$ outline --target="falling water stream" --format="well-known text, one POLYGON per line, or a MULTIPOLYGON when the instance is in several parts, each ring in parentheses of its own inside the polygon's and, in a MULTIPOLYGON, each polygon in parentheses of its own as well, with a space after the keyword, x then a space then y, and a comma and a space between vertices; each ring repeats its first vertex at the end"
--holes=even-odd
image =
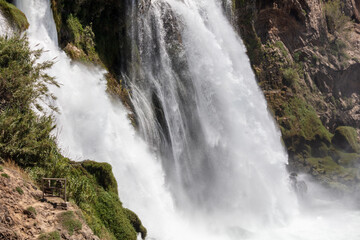
POLYGON ((111 164, 119 186, 119 194, 124 205, 135 211, 148 229, 148 239, 171 240, 285 239, 296 240, 360 239, 360 216, 358 211, 346 208, 337 203, 313 197, 320 187, 310 184, 306 204, 299 201, 289 186, 285 165, 287 158, 280 141, 280 134, 266 108, 266 101, 257 85, 242 42, 223 13, 222 3, 215 0, 153 0, 143 7, 141 12, 137 10, 138 5, 133 5, 131 13, 131 37, 133 41, 132 59, 133 67, 129 69, 129 84, 133 93, 132 100, 138 118, 140 137, 127 119, 127 112, 121 104, 110 99, 107 95, 103 69, 72 62, 58 46, 56 29, 48 0, 17 0, 16 4, 26 15, 30 23, 28 34, 32 47, 45 49, 43 60, 55 59, 55 63, 50 72, 62 86, 50 89, 57 97, 56 104, 60 113, 56 115, 58 141, 64 152, 75 160, 90 159, 111 164))

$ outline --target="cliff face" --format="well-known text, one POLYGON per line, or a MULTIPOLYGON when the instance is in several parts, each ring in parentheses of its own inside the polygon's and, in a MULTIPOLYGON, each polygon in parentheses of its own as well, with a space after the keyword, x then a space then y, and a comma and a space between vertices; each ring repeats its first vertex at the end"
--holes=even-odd
POLYGON ((276 0, 268 1, 262 0, 252 1, 234 0, 238 28, 243 38, 260 85, 264 92, 270 108, 280 126, 285 144, 289 153, 289 167, 291 171, 306 171, 329 185, 356 186, 359 182, 357 166, 359 162, 358 150, 351 148, 350 134, 353 138, 354 144, 358 145, 360 129, 360 107, 359 103, 360 83, 360 45, 359 0, 331 0, 326 2, 319 0, 276 0), (340 144, 336 139, 340 133, 344 135, 340 144), (342 129, 347 129, 345 133, 342 129))

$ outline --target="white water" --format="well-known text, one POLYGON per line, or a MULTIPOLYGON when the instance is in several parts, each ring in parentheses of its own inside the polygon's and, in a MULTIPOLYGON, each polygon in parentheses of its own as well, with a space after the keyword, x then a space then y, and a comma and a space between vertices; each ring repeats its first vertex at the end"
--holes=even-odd
POLYGON ((13 33, 13 29, 11 25, 8 20, 2 12, 0 9, 0 36, 11 36, 13 33))
POLYGON ((79 159, 92 159, 111 163, 118 182, 120 195, 124 205, 137 212, 148 230, 150 239, 166 240, 195 239, 295 239, 309 240, 316 239, 360 239, 360 217, 358 212, 349 210, 324 201, 313 201, 309 192, 309 205, 299 208, 296 198, 288 187, 285 167, 286 157, 280 143, 280 136, 266 110, 265 100, 257 86, 242 44, 223 15, 219 4, 212 0, 201 1, 185 0, 154 1, 147 16, 139 20, 144 29, 139 27, 134 32, 145 37, 144 42, 138 41, 143 68, 143 81, 138 81, 137 74, 133 74, 134 101, 143 135, 159 153, 150 153, 144 141, 136 135, 126 116, 126 112, 121 105, 110 101, 105 92, 106 84, 101 69, 73 64, 57 46, 56 32, 48 0, 18 0, 17 4, 26 14, 30 23, 29 36, 32 46, 38 44, 45 49, 44 59, 56 58, 56 63, 50 72, 63 86, 59 89, 51 89, 58 98, 56 102, 61 113, 57 118, 60 144, 70 155, 79 159), (173 70, 166 43, 166 30, 163 23, 164 9, 181 20, 180 28, 183 44, 181 52, 188 63, 188 74, 180 75, 178 70, 173 70), (151 91, 156 92, 164 111, 171 141, 165 140, 152 111, 151 91), (154 42, 159 43, 159 55, 155 57, 156 70, 149 60, 154 56, 150 47, 154 42), (155 28, 149 25, 147 17, 155 19, 155 28), (149 32, 157 32, 156 38, 149 38, 149 32), (195 117, 190 121, 186 118, 191 116, 195 117), (181 100, 183 93, 187 98, 181 100), (163 146, 170 150, 166 153, 163 146), (170 4, 164 7, 163 2, 170 4))

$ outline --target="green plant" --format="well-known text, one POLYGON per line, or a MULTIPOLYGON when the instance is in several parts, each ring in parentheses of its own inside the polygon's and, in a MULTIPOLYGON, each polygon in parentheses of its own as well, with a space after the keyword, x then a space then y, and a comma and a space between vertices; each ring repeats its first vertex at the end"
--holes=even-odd
POLYGON ((49 233, 44 233, 39 236, 38 239, 39 240, 60 240, 61 238, 61 237, 58 231, 54 231, 49 233))
POLYGON ((25 194, 24 193, 24 192, 21 187, 16 187, 15 190, 21 195, 25 194))
POLYGON ((291 68, 287 68, 283 70, 283 74, 284 80, 287 82, 285 82, 288 86, 292 86, 293 84, 299 80, 299 76, 297 71, 296 70, 296 69, 289 67, 291 68))
POLYGON ((1 176, 9 179, 10 177, 8 174, 4 173, 2 173, 1 176))
MULTIPOLYGON (((0 121, 0 156, 4 159, 16 159, 16 162, 23 167, 33 165, 36 163, 45 163, 57 148, 54 138, 50 134, 54 127, 53 121, 51 116, 38 116, 32 109, 34 106, 41 112, 43 108, 37 103, 40 101, 47 103, 46 99, 55 98, 48 90, 48 85, 50 84, 58 86, 57 82, 43 71, 52 66, 52 62, 37 63, 41 54, 41 50, 30 51, 26 37, 20 37, 16 36, 12 38, 6 38, 0 37, 0 121)), ((49 105, 50 109, 53 106, 49 105)))
POLYGON ((31 206, 26 209, 26 210, 34 216, 38 215, 37 214, 37 213, 34 207, 31 206))
POLYGON ((4 171, 3 170, 3 167, 1 165, 0 167, 0 172, 4 171))
POLYGON ((330 0, 325 3, 325 4, 324 8, 327 21, 327 25, 330 33, 334 34, 337 36, 339 36, 344 33, 344 31, 348 29, 348 24, 350 21, 350 17, 346 16, 343 11, 343 3, 339 0, 330 0))
POLYGON ((75 217, 74 213, 71 211, 61 213, 58 217, 58 219, 61 225, 67 230, 70 235, 73 235, 73 232, 76 231, 81 230, 82 226, 82 223, 77 219, 75 217))

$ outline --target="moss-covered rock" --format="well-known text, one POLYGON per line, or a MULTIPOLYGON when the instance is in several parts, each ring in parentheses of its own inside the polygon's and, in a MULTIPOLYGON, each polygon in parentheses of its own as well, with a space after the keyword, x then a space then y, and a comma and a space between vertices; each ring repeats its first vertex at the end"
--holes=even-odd
POLYGON ((147 231, 145 227, 143 226, 141 221, 137 215, 132 211, 126 208, 124 210, 127 217, 130 221, 130 222, 135 229, 135 230, 141 234, 142 239, 145 239, 147 235, 147 231))
POLYGON ((112 167, 110 164, 106 163, 101 163, 93 161, 87 160, 88 161, 83 161, 81 164, 82 167, 86 169, 87 172, 94 176, 98 184, 103 187, 106 191, 112 192, 116 194, 118 194, 118 189, 117 183, 112 171, 112 167))
POLYGON ((332 139, 332 143, 337 147, 341 149, 346 152, 354 153, 360 151, 360 147, 356 130, 354 128, 346 126, 340 126, 342 127, 338 127, 335 131, 334 137, 332 139))
POLYGON ((52 0, 51 2, 61 47, 65 48, 69 42, 80 48, 88 55, 87 46, 94 47, 94 52, 96 52, 104 66, 115 76, 119 76, 126 68, 127 60, 130 55, 126 33, 126 1, 108 0, 104 1, 98 0, 75 1, 71 0, 52 0), (81 39, 82 31, 85 31, 85 36, 89 37, 85 42, 81 39), (94 45, 85 43, 92 39, 94 45), (77 45, 78 39, 81 42, 80 47, 77 45), (92 34, 87 34, 91 32, 92 34))
POLYGON ((19 31, 25 31, 29 26, 29 24, 26 17, 24 13, 22 12, 12 4, 4 0, 0 0, 0 10, 7 18, 19 31))

